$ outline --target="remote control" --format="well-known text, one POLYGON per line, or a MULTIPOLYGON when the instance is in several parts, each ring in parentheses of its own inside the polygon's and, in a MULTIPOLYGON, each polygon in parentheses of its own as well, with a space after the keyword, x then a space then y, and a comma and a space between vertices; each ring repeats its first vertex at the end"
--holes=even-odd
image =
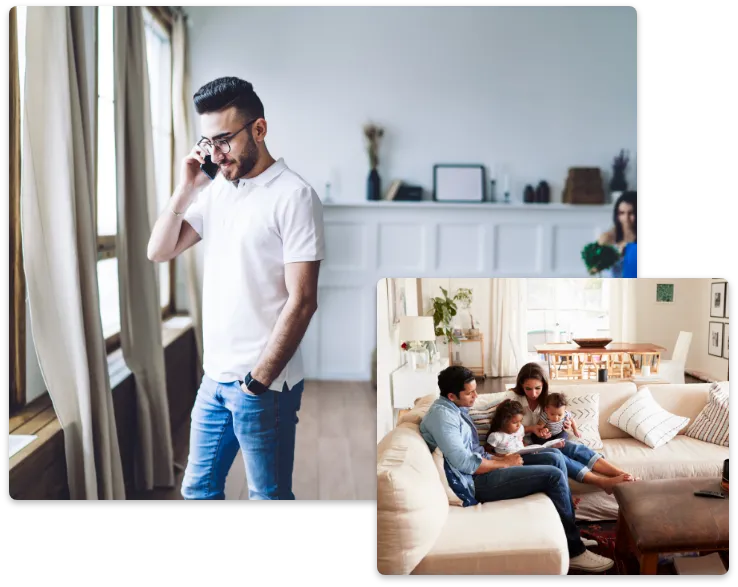
POLYGON ((694 494, 696 496, 701 496, 708 497, 725 499, 726 495, 718 491, 706 490, 701 490, 699 491, 695 491, 694 494))

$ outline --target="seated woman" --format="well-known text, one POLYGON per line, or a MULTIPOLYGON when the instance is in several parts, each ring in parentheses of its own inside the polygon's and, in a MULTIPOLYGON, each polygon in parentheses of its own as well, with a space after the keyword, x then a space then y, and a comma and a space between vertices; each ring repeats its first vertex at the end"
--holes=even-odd
MULTIPOLYGON (((581 444, 567 440, 562 448, 558 449, 564 456, 568 476, 580 482, 597 486, 610 494, 615 484, 636 481, 635 477, 610 463, 600 454, 581 444)), ((527 363, 518 373, 516 385, 512 390, 517 395, 522 397, 523 414, 522 423, 526 434, 534 434, 542 439, 550 438, 551 434, 544 423, 540 423, 542 406, 545 406, 549 388, 547 378, 542 367, 536 363, 527 363)))
MULTIPOLYGON (((629 244, 637 242, 637 191, 627 191, 622 194, 615 203, 613 214, 613 228, 598 237, 598 244, 614 246, 623 254, 629 244)), ((623 264, 625 260, 621 258, 619 262, 609 270, 609 276, 614 278, 625 277, 623 264)), ((635 273, 627 277, 636 277, 635 273)))

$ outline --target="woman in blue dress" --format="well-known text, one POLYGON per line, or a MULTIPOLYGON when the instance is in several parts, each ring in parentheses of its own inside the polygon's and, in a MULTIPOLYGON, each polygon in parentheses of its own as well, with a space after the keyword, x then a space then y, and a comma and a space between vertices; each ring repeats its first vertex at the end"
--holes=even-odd
MULTIPOLYGON (((623 256, 627 246, 637 242, 637 191, 626 191, 616 201, 613 212, 613 228, 601 235, 598 240, 598 244, 615 246, 623 256)), ((636 277, 634 263, 628 263, 628 275, 624 275, 624 256, 607 272, 609 277, 636 277)))

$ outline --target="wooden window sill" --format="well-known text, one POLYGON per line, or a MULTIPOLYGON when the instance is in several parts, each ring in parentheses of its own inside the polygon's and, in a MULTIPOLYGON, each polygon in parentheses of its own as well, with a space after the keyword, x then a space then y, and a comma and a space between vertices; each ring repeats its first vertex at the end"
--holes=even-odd
MULTIPOLYGON (((35 459, 40 448, 47 443, 55 440, 57 436, 62 434, 62 429, 53 407, 49 394, 46 393, 34 400, 10 417, 9 430, 10 434, 27 435, 37 435, 36 439, 16 453, 10 458, 9 469, 11 471, 22 463, 26 463, 35 459)), ((162 340, 164 349, 193 327, 191 317, 184 315, 174 315, 164 321, 162 325, 162 340)), ((117 386, 131 374, 124 360, 121 348, 108 354, 108 365, 111 388, 114 392, 117 386)))

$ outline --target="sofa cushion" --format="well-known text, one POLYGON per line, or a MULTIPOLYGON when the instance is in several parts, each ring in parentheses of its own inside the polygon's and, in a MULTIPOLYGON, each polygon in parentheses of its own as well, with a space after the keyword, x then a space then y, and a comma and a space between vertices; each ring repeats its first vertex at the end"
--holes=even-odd
POLYGON ((608 422, 609 416, 629 398, 636 394, 637 388, 632 382, 623 381, 619 382, 598 383, 596 382, 588 383, 567 384, 562 382, 552 382, 550 386, 550 392, 561 392, 566 394, 568 398, 595 393, 600 394, 599 407, 599 434, 603 440, 611 438, 627 438, 628 434, 608 422))
MULTIPOLYGON (((683 477, 708 476, 719 478, 722 471, 723 461, 729 457, 729 448, 715 445, 691 438, 681 434, 666 444, 654 449, 633 438, 603 440, 604 447, 601 453, 614 465, 644 480, 669 479, 683 477)), ((599 491, 595 486, 582 484, 570 479, 570 485, 573 495, 599 491)))
POLYGON ((646 444, 652 448, 657 448, 667 443, 675 437, 677 433, 688 425, 690 419, 675 415, 662 408, 654 399, 648 387, 643 387, 609 417, 608 422, 626 432, 632 437, 646 444))
POLYGON ((582 437, 578 438, 570 431, 569 436, 572 441, 579 442, 594 450, 600 450, 604 445, 599 433, 599 405, 600 393, 577 395, 571 397, 567 396, 568 401, 567 410, 570 411, 580 433, 582 437))
POLYGON ((394 429, 377 445, 377 568, 381 574, 409 574, 436 542, 446 521, 449 509, 448 501, 438 477, 438 473, 427 445, 420 434, 418 425, 405 422, 394 429))
POLYGON ((496 575, 511 574, 567 574, 569 559, 565 535, 558 515, 551 501, 542 492, 523 498, 481 504, 465 508, 450 508, 448 517, 440 535, 432 548, 414 570, 412 574, 492 574, 496 575))
POLYGON ((489 432, 491 421, 496 411, 497 406, 506 399, 513 399, 519 402, 520 398, 510 391, 488 394, 480 394, 473 405, 469 410, 469 415, 476 429, 479 436, 479 441, 483 444, 486 440, 489 432))
POLYGON ((432 454, 433 460, 439 475, 440 481, 443 487, 449 503, 449 505, 463 507, 463 502, 454 492, 450 487, 445 471, 443 454, 437 446, 432 454))
MULTIPOLYGON (((688 418, 693 422, 708 402, 709 396, 710 383, 693 383, 689 384, 651 384, 647 386, 653 397, 660 406, 666 410, 676 415, 688 418)), ((681 433, 687 432, 684 429, 681 433)))
POLYGON ((710 443, 722 446, 729 446, 729 397, 728 382, 712 384, 709 391, 709 401, 686 431, 687 436, 710 443))

